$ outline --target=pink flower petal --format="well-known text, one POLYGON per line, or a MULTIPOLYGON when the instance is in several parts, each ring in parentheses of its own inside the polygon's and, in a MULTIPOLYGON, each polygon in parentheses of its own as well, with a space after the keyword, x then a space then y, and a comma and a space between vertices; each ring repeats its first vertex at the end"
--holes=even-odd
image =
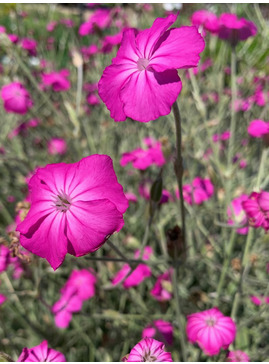
POLYGON ((200 58, 199 54, 203 51, 205 44, 204 40, 200 34, 195 26, 192 27, 184 26, 176 29, 172 29, 160 39, 158 43, 159 45, 155 52, 154 52, 150 61, 150 66, 154 68, 157 72, 161 72, 165 70, 174 68, 175 69, 195 67, 198 65, 200 58))
POLYGON ((163 33, 176 21, 177 17, 178 16, 174 14, 170 14, 168 17, 164 18, 157 18, 154 22, 151 28, 143 30, 143 31, 138 34, 136 40, 137 44, 137 48, 139 49, 142 54, 141 58, 145 58, 149 59, 152 54, 154 50, 154 47, 163 33))
POLYGON ((122 187, 118 182, 117 177, 114 171, 112 159, 106 155, 93 155, 89 158, 83 158, 79 163, 77 167, 75 177, 68 187, 68 193, 71 197, 72 201, 86 201, 108 199, 115 205, 119 212, 124 213, 128 206, 128 201, 125 196, 122 187))
POLYGON ((150 120, 154 120, 161 116, 170 114, 172 105, 176 100, 182 88, 182 84, 176 70, 169 70, 159 73, 146 70, 132 74, 121 93, 120 92, 120 97, 124 105, 124 111, 127 116, 141 122, 149 122, 150 120))
MULTIPOLYGON (((20 240, 21 244, 24 248, 37 255, 48 260, 54 270, 56 270, 62 263, 67 252, 67 239, 64 233, 66 226, 66 215, 60 212, 53 212, 43 218, 41 214, 41 219, 27 231, 28 232, 20 235, 20 240)), ((24 221, 17 227, 22 228, 24 221)))
POLYGON ((133 64, 125 63, 127 64, 113 64, 109 66, 105 69, 101 78, 98 84, 98 89, 99 95, 102 100, 106 105, 110 112, 110 116, 116 121, 123 121, 126 119, 126 115, 123 109, 123 104, 120 98, 120 92, 129 78, 133 73, 137 72, 137 70, 133 64))
POLYGON ((67 226, 67 236, 69 240, 68 249, 67 249, 69 253, 78 257, 97 250, 107 239, 107 237, 115 231, 119 231, 122 227, 124 222, 122 215, 113 203, 106 199, 91 201, 86 202, 84 201, 76 201, 66 213, 68 223, 67 226))

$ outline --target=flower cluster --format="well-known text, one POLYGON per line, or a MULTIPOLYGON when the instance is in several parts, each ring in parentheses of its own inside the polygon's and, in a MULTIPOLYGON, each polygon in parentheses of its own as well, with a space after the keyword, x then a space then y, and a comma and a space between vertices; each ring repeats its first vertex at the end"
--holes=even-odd
POLYGON ((73 270, 69 278, 64 286, 61 290, 61 298, 52 306, 52 311, 55 316, 55 323, 57 327, 62 328, 67 328, 72 318, 72 314, 81 310, 84 301, 92 298, 95 294, 96 275, 90 271, 86 269, 80 270, 73 270))
MULTIPOLYGON (((183 197, 186 202, 190 205, 196 204, 199 205, 203 203, 204 201, 208 201, 212 196, 214 192, 214 187, 210 179, 206 178, 207 179, 204 179, 200 177, 195 177, 191 184, 187 184, 183 185, 183 197)), ((176 193, 176 194, 179 199, 179 192, 177 188, 176 193)))
POLYGON ((173 327, 171 323, 160 319, 158 320, 154 320, 152 324, 148 326, 143 330, 142 335, 143 338, 149 337, 153 338, 155 337, 160 340, 164 341, 167 345, 172 345, 173 343, 173 327))
MULTIPOLYGON (((139 264, 132 272, 132 270, 129 264, 125 264, 122 268, 115 276, 112 280, 112 283, 114 286, 120 284, 118 283, 123 283, 123 287, 126 289, 137 286, 145 280, 146 278, 151 276, 151 268, 146 265, 147 264, 139 264)), ((150 246, 146 246, 143 253, 142 258, 144 260, 149 260, 153 252, 152 248, 150 246)), ((134 255, 134 259, 138 259, 140 255, 140 250, 137 250, 134 255)))
POLYGON ((192 24, 196 26, 203 35, 205 35, 207 31, 214 35, 218 35, 219 38, 225 40, 229 42, 234 46, 239 42, 247 39, 252 36, 255 36, 257 32, 257 26, 252 22, 243 18, 238 19, 237 15, 232 13, 225 13, 221 14, 219 18, 213 13, 207 10, 199 10, 194 12, 191 18, 192 24))
POLYGON ((231 225, 238 224, 243 226, 241 227, 236 230, 238 234, 240 234, 244 235, 248 233, 248 226, 244 226, 248 224, 248 222, 247 217, 242 205, 242 203, 248 199, 248 195, 244 194, 242 194, 242 195, 232 200, 230 205, 228 206, 227 210, 227 214, 229 218, 228 223, 229 224, 231 225))
POLYGON ((162 146, 161 142, 157 141, 153 138, 148 137, 143 139, 144 144, 147 146, 147 149, 138 148, 132 151, 123 153, 120 162, 121 166, 125 167, 128 163, 132 163, 133 168, 141 170, 144 170, 154 164, 160 167, 164 165, 166 161, 162 151, 162 146))
POLYGON ((157 280, 154 286, 150 292, 152 296, 152 297, 161 302, 170 300, 173 296, 172 289, 172 276, 173 270, 171 267, 169 270, 162 274, 157 277, 157 280))
POLYGON ((45 88, 50 86, 53 90, 53 91, 58 92, 69 90, 71 86, 70 82, 68 79, 69 74, 69 70, 65 69, 62 70, 58 72, 55 71, 50 73, 44 73, 41 75, 42 79, 42 86, 45 90, 45 88))

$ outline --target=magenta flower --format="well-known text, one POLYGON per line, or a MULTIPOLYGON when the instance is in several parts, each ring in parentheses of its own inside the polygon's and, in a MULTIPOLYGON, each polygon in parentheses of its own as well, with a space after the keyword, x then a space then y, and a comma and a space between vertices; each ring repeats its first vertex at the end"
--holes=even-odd
POLYGON ((40 120, 38 119, 31 119, 30 121, 24 122, 20 124, 8 134, 8 138, 11 139, 12 139, 18 135, 26 136, 27 134, 28 129, 34 128, 38 126, 40 124, 40 120))
POLYGON ((262 120, 257 119, 257 120, 252 120, 248 127, 248 134, 252 136, 253 137, 257 137, 259 138, 269 133, 269 123, 262 120))
POLYGON ((7 268, 10 262, 10 253, 9 248, 4 245, 0 245, 0 273, 6 271, 7 268))
POLYGON ((46 29, 48 32, 52 32, 58 24, 58 23, 57 21, 53 21, 49 23, 48 23, 46 27, 46 29))
POLYGON ((14 82, 9 84, 2 87, 1 92, 1 96, 4 102, 4 106, 5 110, 9 113, 26 114, 27 112, 33 105, 30 95, 28 92, 21 83, 17 82, 14 82))
POLYGON ((104 53, 110 53, 113 49, 113 48, 121 43, 123 34, 123 30, 121 30, 121 31, 113 35, 109 35, 105 36, 102 40, 102 45, 101 52, 104 53))
POLYGON ((250 298, 253 303, 258 306, 262 305, 263 304, 269 304, 269 296, 267 297, 261 296, 257 297, 259 296, 251 296, 250 298))
POLYGON ((148 326, 143 330, 142 335, 143 338, 150 337, 156 337, 167 343, 167 345, 172 345, 173 343, 173 327, 171 323, 160 319, 161 320, 155 320, 152 325, 148 326))
POLYGON ((254 103, 261 107, 265 106, 266 104, 269 100, 269 92, 264 91, 261 86, 258 86, 255 91, 254 96, 253 94, 253 99, 254 103))
POLYGON ((157 141, 152 138, 146 138, 142 141, 147 145, 147 149, 138 148, 132 151, 123 153, 120 161, 120 165, 124 167, 129 163, 132 163, 133 168, 141 170, 144 170, 154 164, 160 167, 164 165, 166 161, 163 154, 161 142, 157 141))
POLYGON ((61 290, 61 298, 52 306, 52 311, 55 315, 55 323, 57 327, 62 328, 67 328, 72 318, 72 314, 81 310, 84 301, 92 298, 95 294, 95 290, 96 278, 94 274, 90 272, 86 269, 79 270, 74 270, 68 280, 64 286, 61 290))
POLYGON ((137 201, 137 196, 132 192, 125 192, 125 195, 129 202, 131 202, 136 203, 137 201))
POLYGON ((164 348, 164 343, 158 341, 151 338, 143 338, 139 343, 134 346, 130 353, 128 357, 128 362, 171 362, 173 361, 171 355, 171 353, 165 351, 164 348))
POLYGON ((58 72, 45 73, 41 75, 44 86, 51 86, 54 91, 56 92, 65 91, 69 89, 70 89, 71 85, 69 79, 68 81, 69 71, 70 70, 64 69, 58 72))
POLYGON ((0 294, 0 307, 7 299, 7 297, 2 294, 0 294))
POLYGON ((236 326, 233 320, 229 317, 224 316, 219 310, 218 308, 213 308, 208 310, 197 313, 192 314, 187 317, 187 324, 186 329, 188 340, 192 343, 197 343, 206 355, 212 356, 218 354, 222 348, 226 350, 229 346, 235 339, 236 331, 236 326))
POLYGON ((163 302, 161 301, 166 301, 170 300, 173 296, 172 291, 172 274, 173 270, 172 268, 157 277, 157 280, 154 286, 150 292, 151 295, 157 300, 163 302))
POLYGON ((60 23, 64 25, 68 28, 72 28, 74 25, 74 23, 72 19, 68 19, 68 18, 66 19, 62 19, 61 18, 60 23))
POLYGON ((65 357, 62 353, 50 348, 48 348, 48 343, 46 340, 34 347, 29 349, 28 348, 24 348, 17 361, 20 362, 64 362, 66 361, 65 357))
MULTIPOLYGON (((9 266, 12 266, 13 270, 13 279, 19 279, 22 274, 24 270, 22 266, 18 257, 12 257, 10 250, 4 245, 0 245, 0 273, 6 271, 9 266)), ((21 252, 22 255, 26 254, 24 253, 26 252, 21 252)))
POLYGON ((198 10, 193 13, 191 17, 191 23, 199 29, 202 34, 204 33, 204 30, 208 31, 213 34, 217 34, 219 29, 219 24, 218 17, 213 13, 207 10, 198 10))
POLYGON ((92 272, 86 269, 81 269, 83 270, 73 270, 73 271, 66 284, 62 289, 62 293, 65 293, 68 288, 71 287, 75 288, 77 292, 78 297, 83 301, 91 298, 95 295, 95 288, 96 280, 97 282, 96 276, 92 270, 92 272))
MULTIPOLYGON (((132 268, 128 265, 130 264, 125 264, 122 268, 115 276, 112 280, 112 285, 116 285, 123 282, 123 287, 126 289, 137 286, 142 283, 145 279, 151 276, 151 269, 145 264, 139 264, 129 276, 125 279, 126 276, 130 273, 131 269, 132 268)), ((150 246, 146 246, 142 257, 143 260, 148 260, 152 254, 153 252, 151 247, 150 246)), ((138 260, 140 254, 140 250, 136 251, 134 256, 136 260, 137 258, 138 260)))
POLYGON ((94 93, 90 93, 86 98, 87 101, 90 105, 95 106, 100 104, 100 100, 99 96, 94 93))
POLYGON ((18 35, 14 34, 8 34, 8 37, 11 42, 15 44, 18 43, 19 39, 18 35))
POLYGON ((93 44, 87 47, 85 46, 81 48, 81 52, 83 55, 87 60, 93 55, 99 52, 99 50, 97 46, 98 45, 93 44))
POLYGON ((59 300, 52 306, 52 311, 55 316, 55 325, 58 327, 63 329, 68 327, 70 322, 72 319, 72 315, 74 312, 78 312, 82 309, 83 301, 76 295, 76 291, 72 289, 70 289, 71 292, 68 291, 67 293, 63 294, 59 300))
POLYGON ((139 32, 133 29, 124 30, 122 42, 116 57, 112 60, 112 64, 105 69, 98 85, 99 95, 106 105, 110 112, 111 117, 116 121, 123 121, 128 117, 141 122, 148 122, 162 116, 170 113, 172 105, 176 100, 182 88, 182 84, 176 69, 196 67, 200 59, 199 54, 203 51, 205 44, 203 39, 195 27, 185 27, 168 29, 177 19, 176 15, 172 14, 165 18, 157 18, 154 22, 151 28, 139 32))
POLYGON ((105 155, 92 155, 72 164, 61 163, 48 165, 43 168, 39 168, 29 182, 31 205, 29 212, 23 222, 18 225, 17 229, 20 233, 20 241, 22 246, 33 253, 46 259, 55 270, 61 265, 67 253, 78 257, 94 251, 100 248, 112 233, 120 231, 124 224, 123 215, 128 206, 128 202, 123 192, 122 186, 118 183, 111 158, 105 155))
POLYGON ((37 42, 33 39, 27 38, 23 38, 21 41, 21 47, 26 50, 27 50, 30 56, 36 56, 37 54, 37 42))
MULTIPOLYGON (((247 111, 251 109, 252 105, 252 101, 250 97, 244 99, 239 97, 235 100, 234 106, 234 110, 237 112, 242 111, 247 111)), ((232 107, 232 103, 230 105, 231 109, 232 107)))
POLYGON ((230 139, 230 136, 231 134, 229 130, 226 131, 221 134, 214 134, 212 137, 213 142, 215 143, 220 141, 224 141, 230 139))
POLYGON ((248 355, 244 352, 239 350, 234 350, 236 351, 230 351, 227 357, 227 361, 230 362, 249 362, 250 360, 248 355))
POLYGON ((212 61, 209 57, 209 59, 205 60, 206 61, 202 63, 197 67, 190 69, 192 70, 187 70, 186 74, 186 78, 189 79, 190 79, 190 74, 188 73, 192 72, 192 74, 196 75, 205 71, 212 66, 212 61))
POLYGON ((240 41, 246 40, 248 38, 256 35, 257 31, 257 27, 253 22, 249 21, 244 18, 238 19, 236 14, 226 13, 222 13, 219 19, 219 32, 218 34, 219 38, 226 40, 234 46, 240 41))
MULTIPOLYGON (((139 187, 138 191, 141 197, 145 198, 144 199, 149 201, 150 199, 150 189, 152 185, 153 182, 149 179, 145 179, 147 180, 143 180, 139 185, 139 187)), ((159 202, 159 205, 173 201, 173 198, 169 191, 163 188, 161 198, 159 202)))
POLYGON ((65 140, 61 138, 52 138, 48 143, 48 153, 52 155, 58 155, 56 154, 62 155, 66 153, 67 149, 67 145, 65 140))
MULTIPOLYGON (((190 205, 196 204, 199 205, 208 200, 211 198, 214 192, 214 187, 212 183, 208 178, 204 179, 200 177, 195 177, 191 184, 189 184, 183 185, 183 197, 186 202, 190 205)), ((179 192, 177 188, 176 193, 177 198, 179 198, 179 192)))
POLYGON ((242 205, 244 209, 249 220, 249 224, 255 228, 262 227, 267 231, 269 230, 269 192, 263 191, 259 193, 255 192, 252 192, 248 199, 242 202, 242 205))
POLYGON ((79 35, 84 36, 91 34, 97 29, 101 29, 101 30, 106 28, 110 25, 111 21, 111 17, 110 10, 108 9, 97 9, 88 20, 88 21, 82 24, 81 25, 79 29, 79 35))
MULTIPOLYGON (((243 194, 242 195, 232 200, 230 206, 228 206, 227 210, 227 214, 229 218, 228 223, 228 224, 232 225, 237 224, 243 225, 247 225, 248 224, 247 217, 242 205, 242 202, 247 200, 249 195, 243 194)), ((246 226, 245 227, 239 228, 235 231, 239 234, 246 235, 248 232, 248 227, 246 226)))

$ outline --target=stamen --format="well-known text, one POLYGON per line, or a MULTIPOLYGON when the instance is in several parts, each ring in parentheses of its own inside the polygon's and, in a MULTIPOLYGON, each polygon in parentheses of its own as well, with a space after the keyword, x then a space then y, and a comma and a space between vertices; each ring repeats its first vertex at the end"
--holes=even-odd
POLYGON ((146 70, 149 64, 149 60, 145 58, 142 58, 138 59, 137 63, 137 67, 139 71, 141 71, 146 70))
POLYGON ((70 208, 71 204, 71 200, 69 196, 63 191, 60 192, 62 193, 58 193, 58 194, 55 198, 55 205, 57 210, 62 212, 66 212, 70 208))

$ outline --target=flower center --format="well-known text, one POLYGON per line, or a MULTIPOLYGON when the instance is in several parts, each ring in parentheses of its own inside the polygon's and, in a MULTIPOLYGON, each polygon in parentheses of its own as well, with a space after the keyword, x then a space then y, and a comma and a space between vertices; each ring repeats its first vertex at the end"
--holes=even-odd
POLYGON ((145 58, 142 58, 138 59, 137 63, 137 67, 139 71, 141 71, 146 70, 149 64, 149 60, 145 58))
POLYGON ((66 193, 62 191, 62 192, 58 194, 55 200, 55 205, 57 210, 62 212, 66 212, 70 208, 71 204, 71 199, 66 193))
POLYGON ((216 323, 216 319, 211 317, 205 320, 207 325, 211 327, 215 325, 216 323))
POLYGON ((142 358, 142 361, 145 362, 155 362, 157 359, 155 356, 151 355, 150 351, 145 353, 144 354, 142 358))

